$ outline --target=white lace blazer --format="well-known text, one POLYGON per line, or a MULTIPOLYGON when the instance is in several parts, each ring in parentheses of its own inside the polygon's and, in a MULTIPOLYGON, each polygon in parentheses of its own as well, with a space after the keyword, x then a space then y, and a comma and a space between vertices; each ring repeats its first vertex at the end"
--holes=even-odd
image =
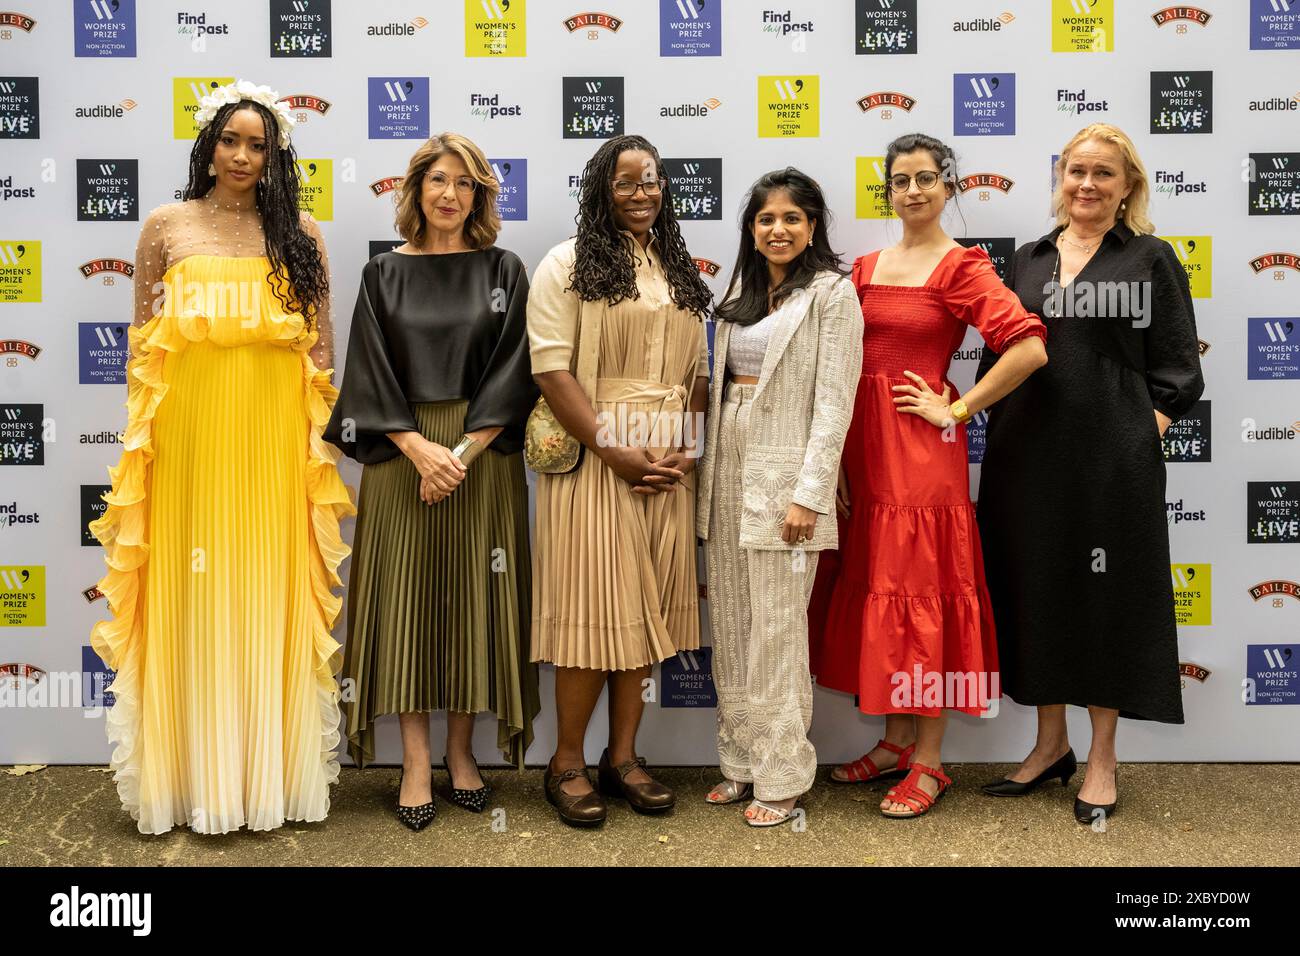
MULTIPOLYGON (((862 363, 863 318, 855 289, 848 279, 830 271, 819 273, 805 289, 792 295, 769 321, 774 323, 751 406, 745 450, 740 547, 764 550, 789 550, 795 547, 781 540, 781 527, 791 501, 828 517, 818 520, 812 540, 802 546, 806 551, 838 548, 837 524, 834 505, 840 457, 853 412, 862 363)), ((719 321, 714 342, 714 366, 705 431, 705 446, 697 471, 696 533, 701 539, 709 539, 719 414, 726 381, 727 344, 733 324, 719 321)))

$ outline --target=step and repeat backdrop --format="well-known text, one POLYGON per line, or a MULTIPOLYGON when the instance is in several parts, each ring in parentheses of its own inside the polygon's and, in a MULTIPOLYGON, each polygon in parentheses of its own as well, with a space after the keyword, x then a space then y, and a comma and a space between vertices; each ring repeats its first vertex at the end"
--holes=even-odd
MULTIPOLYGON (((153 207, 180 198, 200 95, 237 77, 275 88, 294 112, 305 205, 321 223, 330 251, 341 374, 352 305, 365 259, 396 244, 391 198, 412 151, 433 132, 458 131, 482 145, 501 183, 502 242, 533 268, 549 247, 572 234, 582 167, 603 139, 629 131, 648 136, 664 156, 683 233, 706 281, 721 294, 737 247, 740 204, 749 185, 766 170, 795 164, 820 181, 834 210, 833 242, 846 261, 898 239, 882 180, 884 147, 898 134, 922 130, 955 145, 962 179, 945 223, 954 237, 984 246, 1001 268, 1016 246, 1048 231, 1053 160, 1074 131, 1095 120, 1117 124, 1134 137, 1153 181, 1152 219, 1186 266, 1195 300, 1207 393, 1164 439, 1186 725, 1125 724, 1120 757, 1137 760, 1300 760, 1300 223, 1300 1, 1205 0, 1201 6, 1165 6, 1151 0, 424 0, 364 3, 318 0, 0 0, 0 689, 0 762, 105 762, 106 671, 87 641, 92 624, 109 613, 94 584, 103 575, 102 551, 86 531, 121 449, 134 251, 139 224, 153 207)), ((641 750, 653 763, 715 761, 709 649, 663 663, 643 725, 641 750)), ((1034 712, 1005 701, 995 719, 953 718, 947 759, 1018 760, 1033 738, 1034 712)), ((823 761, 850 759, 878 736, 881 720, 859 715, 848 697, 818 691, 813 738, 823 761)), ((547 758, 554 740, 550 670, 531 763, 547 758)), ((954 356, 952 378, 963 389, 972 383, 981 345, 973 333, 954 356)), ((977 495, 983 421, 970 424, 972 495, 977 495)), ((476 742, 481 757, 493 755, 494 723, 482 720, 476 742)), ((381 759, 401 757, 395 723, 381 735, 381 759)), ((1079 743, 1087 739, 1085 713, 1070 715, 1079 743)), ((599 715, 589 737, 594 758, 605 728, 599 715)), ((348 461, 343 476, 355 488, 360 468, 348 461)))

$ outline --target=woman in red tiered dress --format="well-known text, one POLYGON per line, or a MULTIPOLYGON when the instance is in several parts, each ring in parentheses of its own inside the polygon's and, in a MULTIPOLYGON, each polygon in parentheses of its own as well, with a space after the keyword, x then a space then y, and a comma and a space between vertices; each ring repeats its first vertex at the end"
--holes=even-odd
POLYGON ((864 357, 855 410, 842 459, 839 501, 840 549, 823 555, 810 608, 810 663, 820 685, 857 695, 861 712, 887 715, 885 737, 867 755, 834 771, 831 779, 850 784, 907 773, 880 804, 883 815, 901 817, 922 816, 951 783, 941 767, 940 752, 947 709, 980 715, 998 694, 995 632, 983 570, 978 531, 969 492, 966 438, 961 424, 1011 391, 1046 361, 1044 327, 1002 283, 982 249, 961 247, 943 231, 939 218, 954 191, 955 165, 951 149, 931 137, 915 134, 894 140, 885 157, 891 201, 905 231, 899 244, 857 259, 852 274, 864 315, 864 357), (959 399, 946 376, 951 356, 963 340, 967 325, 973 325, 1001 358, 980 383, 959 399))

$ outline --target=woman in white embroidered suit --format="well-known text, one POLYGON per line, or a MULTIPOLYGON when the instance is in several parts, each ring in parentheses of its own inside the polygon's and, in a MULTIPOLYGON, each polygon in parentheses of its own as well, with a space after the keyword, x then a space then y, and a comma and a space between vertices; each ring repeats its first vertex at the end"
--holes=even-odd
POLYGON ((697 534, 706 541, 714 678, 718 694, 718 751, 724 780, 707 795, 711 804, 729 804, 755 798, 744 814, 750 826, 772 826, 789 820, 797 799, 812 786, 816 770, 816 752, 807 738, 812 712, 806 612, 819 551, 838 547, 834 508, 840 455, 852 414, 861 361, 860 314, 857 297, 829 243, 826 203, 816 183, 797 169, 788 168, 763 175, 751 189, 743 216, 740 249, 727 294, 717 312, 715 355, 705 442, 697 483, 697 534))

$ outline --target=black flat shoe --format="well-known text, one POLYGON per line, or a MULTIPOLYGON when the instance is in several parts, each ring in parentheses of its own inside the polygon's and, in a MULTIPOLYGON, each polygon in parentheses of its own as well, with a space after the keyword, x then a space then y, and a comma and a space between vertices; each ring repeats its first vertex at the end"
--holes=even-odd
POLYGON ((1028 794, 1048 780, 1059 778, 1063 786, 1068 785, 1069 780, 1077 770, 1077 761, 1071 747, 1065 754, 1031 781, 1019 782, 1006 778, 982 786, 983 792, 989 795, 1001 797, 1016 797, 1028 794))
POLYGON ((434 801, 418 806, 405 806, 400 804, 400 797, 401 783, 404 778, 404 769, 399 780, 399 791, 396 812, 397 817, 401 823, 410 829, 417 832, 422 830, 430 824, 436 818, 436 807, 434 801))
MULTIPOLYGON (((459 789, 451 786, 451 801, 458 806, 475 813, 481 813, 487 808, 491 787, 484 779, 483 785, 476 789, 459 789)), ((451 772, 449 764, 445 759, 445 764, 449 778, 449 786, 451 783, 451 772)), ((478 768, 475 760, 476 772, 478 768)))
POLYGON ((1076 797, 1074 804, 1074 814, 1077 821, 1085 825, 1090 825, 1100 818, 1103 822, 1109 820, 1115 813, 1117 806, 1117 801, 1106 805, 1099 805, 1088 803, 1076 797))

